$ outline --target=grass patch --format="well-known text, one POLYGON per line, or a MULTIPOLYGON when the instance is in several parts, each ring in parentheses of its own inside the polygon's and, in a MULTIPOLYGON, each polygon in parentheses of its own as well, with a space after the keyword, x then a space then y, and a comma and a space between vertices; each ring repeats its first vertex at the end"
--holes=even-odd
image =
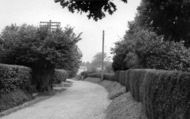
POLYGON ((111 99, 111 100, 125 93, 126 92, 125 87, 124 87, 118 83, 114 81, 109 81, 105 80, 101 82, 100 81, 100 85, 101 85, 106 88, 106 89, 109 93, 109 99, 111 99))
POLYGON ((110 81, 106 80, 101 81, 99 78, 86 78, 85 80, 90 82, 97 83, 101 85, 108 91, 109 95, 109 99, 113 99, 121 95, 126 92, 125 87, 114 81, 110 81))
POLYGON ((141 114, 142 108, 141 103, 134 101, 134 100, 130 93, 128 92, 129 93, 125 93, 114 99, 113 99, 111 103, 108 107, 106 113, 106 119, 146 119, 144 118, 140 118, 142 117, 141 114))
POLYGON ((142 112, 142 110, 143 112, 141 103, 138 102, 134 100, 130 92, 126 93, 126 88, 118 83, 119 82, 104 80, 102 81, 98 78, 86 78, 85 80, 90 82, 97 83, 101 85, 108 91, 109 95, 109 99, 113 100, 112 101, 108 107, 106 111, 106 119, 147 119, 143 114, 142 112))

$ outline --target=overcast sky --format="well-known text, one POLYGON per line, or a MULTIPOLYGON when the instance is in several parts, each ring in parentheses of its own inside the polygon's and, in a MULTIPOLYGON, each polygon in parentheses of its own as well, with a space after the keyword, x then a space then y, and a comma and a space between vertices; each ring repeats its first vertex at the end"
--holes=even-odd
POLYGON ((68 25, 75 28, 74 31, 77 33, 83 32, 82 36, 82 40, 77 44, 81 50, 83 54, 82 61, 91 61, 96 53, 101 51, 102 30, 105 30, 105 52, 110 55, 110 50, 114 45, 115 42, 121 40, 126 31, 128 27, 128 22, 134 19, 136 12, 136 7, 140 5, 140 0, 128 0, 128 3, 126 4, 118 1, 120 0, 115 0, 117 5, 118 9, 113 15, 107 15, 104 19, 97 22, 90 20, 83 13, 82 15, 78 14, 74 14, 70 13, 67 9, 62 9, 58 3, 54 3, 54 0, 0 0, 0 31, 7 25, 14 23, 20 25, 24 23, 33 25, 38 26, 40 21, 49 21, 49 20, 61 22, 61 26, 64 27, 68 25))

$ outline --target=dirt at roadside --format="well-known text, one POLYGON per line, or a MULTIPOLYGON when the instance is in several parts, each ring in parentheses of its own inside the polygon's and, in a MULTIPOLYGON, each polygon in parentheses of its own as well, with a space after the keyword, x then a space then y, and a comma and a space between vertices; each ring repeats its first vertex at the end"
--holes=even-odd
POLYGON ((107 110, 107 114, 106 119, 141 119, 142 115, 142 113, 141 115, 142 107, 141 103, 134 101, 134 100, 129 92, 127 93, 122 94, 124 95, 120 95, 120 96, 115 98, 108 107, 107 110))
POLYGON ((106 118, 104 119, 147 119, 143 112, 142 105, 142 104, 134 100, 131 94, 130 93, 125 91, 125 87, 121 85, 117 82, 110 81, 104 80, 105 81, 100 81, 100 79, 96 78, 87 78, 86 81, 88 81, 100 84, 101 85, 109 92, 109 99, 113 100, 112 101, 108 107, 106 113, 106 118))

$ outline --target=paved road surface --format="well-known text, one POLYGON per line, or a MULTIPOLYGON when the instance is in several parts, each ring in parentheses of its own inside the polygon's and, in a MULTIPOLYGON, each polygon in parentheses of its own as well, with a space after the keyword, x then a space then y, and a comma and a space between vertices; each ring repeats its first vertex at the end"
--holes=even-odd
POLYGON ((72 79, 73 85, 66 90, 48 99, 37 103, 29 107, 25 108, 6 116, 0 118, 3 119, 104 119, 105 114, 104 113, 105 109, 106 109, 110 102, 107 98, 108 93, 107 92, 104 88, 96 84, 90 83, 91 82, 79 81, 73 81, 72 79))

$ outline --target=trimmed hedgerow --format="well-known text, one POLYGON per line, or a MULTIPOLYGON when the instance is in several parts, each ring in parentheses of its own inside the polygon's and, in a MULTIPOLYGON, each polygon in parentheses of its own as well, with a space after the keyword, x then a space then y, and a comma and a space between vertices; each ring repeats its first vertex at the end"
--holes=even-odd
POLYGON ((62 69, 55 69, 54 76, 53 83, 61 83, 62 81, 66 81, 67 77, 68 79, 68 75, 67 71, 66 71, 62 69))
POLYGON ((129 85, 126 85, 129 87, 127 87, 132 94, 132 95, 136 101, 142 101, 142 90, 141 88, 143 87, 141 87, 145 77, 146 77, 146 71, 148 71, 148 68, 147 70, 135 69, 133 70, 129 70, 128 77, 129 80, 128 81, 129 85))
MULTIPOLYGON (((83 76, 84 79, 88 77, 97 78, 101 78, 101 72, 83 72, 79 75, 83 76)), ((115 81, 116 78, 114 73, 104 73, 103 76, 103 80, 106 80, 115 81)))
POLYGON ((8 93, 15 90, 16 89, 20 89, 29 91, 31 87, 31 69, 27 67, 15 65, 0 64, 0 94, 7 93, 8 93))
POLYGON ((14 65, 0 64, 0 112, 18 105, 24 103, 24 102, 32 99, 31 90, 32 92, 31 81, 31 77, 32 79, 31 73, 31 69, 27 67, 16 65, 14 65))
POLYGON ((119 75, 120 71, 116 71, 115 74, 115 81, 118 81, 119 83, 119 75))
POLYGON ((22 90, 18 89, 17 89, 13 91, 12 91, 7 94, 2 94, 0 100, 0 112, 1 112, 8 109, 24 103, 24 102, 28 101, 32 99, 32 96, 28 93, 22 90))
POLYGON ((118 80, 122 85, 124 85, 125 79, 125 71, 120 71, 118 75, 119 75, 118 80))
POLYGON ((144 89, 143 94, 144 92, 143 105, 144 105, 146 114, 149 119, 189 119, 190 117, 190 73, 186 73, 174 71, 154 71, 150 72, 150 70, 147 74, 145 81, 144 89))
POLYGON ((104 80, 115 81, 115 77, 114 73, 108 73, 104 74, 104 80))
POLYGON ((150 69, 132 69, 125 72, 125 78, 126 82, 125 85, 127 88, 131 93, 135 100, 142 102, 145 110, 146 116, 150 119, 189 119, 190 117, 190 73, 185 72, 173 71, 158 70, 150 69))

